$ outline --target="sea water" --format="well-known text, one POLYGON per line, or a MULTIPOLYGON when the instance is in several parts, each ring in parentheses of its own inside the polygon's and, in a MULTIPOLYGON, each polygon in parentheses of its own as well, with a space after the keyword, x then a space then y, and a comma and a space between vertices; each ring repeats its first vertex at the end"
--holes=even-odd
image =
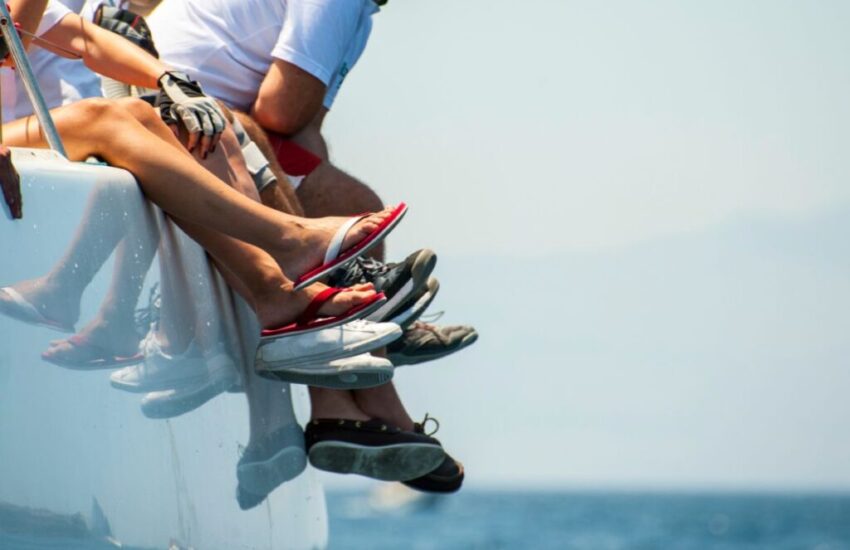
POLYGON ((599 550, 634 549, 721 549, 725 550, 764 549, 798 549, 827 550, 850 549, 850 496, 818 495, 696 494, 503 492, 463 490, 458 494, 441 498, 427 505, 392 513, 372 511, 364 495, 352 493, 330 493, 329 498, 331 549, 487 549, 576 549, 599 550))
MULTIPOLYGON (((330 549, 388 549, 434 550, 456 549, 569 549, 606 550, 629 549, 715 549, 719 550, 788 549, 831 550, 850 549, 850 496, 824 495, 692 494, 507 492, 463 490, 459 494, 433 499, 390 511, 372 508, 367 493, 331 492, 328 496, 330 519, 330 549)), ((4 550, 104 550, 111 547, 105 543, 0 535, 0 547, 4 550)), ((196 550, 223 550, 228 547, 211 545, 196 550)))

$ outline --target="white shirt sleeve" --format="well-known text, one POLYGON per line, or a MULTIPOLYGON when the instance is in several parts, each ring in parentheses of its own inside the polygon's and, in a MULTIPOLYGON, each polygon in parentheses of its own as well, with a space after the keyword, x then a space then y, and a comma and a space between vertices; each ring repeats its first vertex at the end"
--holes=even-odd
POLYGON ((37 36, 41 36, 57 24, 67 15, 72 11, 57 1, 51 0, 48 4, 40 23, 35 33, 37 36))
POLYGON ((271 53, 273 57, 293 64, 319 79, 325 86, 329 84, 359 26, 364 0, 347 0, 340 2, 330 2, 326 0, 290 0, 287 4, 285 20, 276 44, 271 53))

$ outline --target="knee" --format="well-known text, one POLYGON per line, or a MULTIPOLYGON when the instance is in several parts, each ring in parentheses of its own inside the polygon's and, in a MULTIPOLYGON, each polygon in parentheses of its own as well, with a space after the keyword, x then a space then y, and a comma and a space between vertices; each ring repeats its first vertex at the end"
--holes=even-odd
POLYGON ((75 105, 76 112, 86 117, 90 123, 98 123, 102 121, 110 120, 117 115, 121 115, 121 111, 117 107, 114 100, 103 98, 90 98, 79 101, 75 105))
POLYGON ((116 124, 126 123, 135 120, 147 125, 153 120, 160 119, 155 111, 148 103, 136 98, 109 99, 105 98, 89 98, 81 101, 76 104, 77 113, 83 117, 88 126, 101 126, 106 125, 111 128, 116 124))
POLYGON ((65 122, 65 133, 69 135, 75 135, 86 140, 89 144, 98 143, 107 144, 115 138, 115 134, 132 122, 132 116, 114 100, 103 98, 90 98, 71 104, 73 116, 65 122))
POLYGON ((160 122, 160 118, 158 112, 147 102, 138 98, 131 97, 115 100, 116 107, 125 113, 129 115, 146 126, 160 122))

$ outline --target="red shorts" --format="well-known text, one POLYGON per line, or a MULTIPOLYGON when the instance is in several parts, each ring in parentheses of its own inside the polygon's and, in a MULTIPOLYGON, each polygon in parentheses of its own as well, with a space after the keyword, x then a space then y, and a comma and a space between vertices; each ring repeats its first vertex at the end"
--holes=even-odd
POLYGON ((267 132, 268 138, 277 159, 284 172, 288 175, 293 176, 308 176, 321 162, 321 158, 292 141, 279 134, 267 132))

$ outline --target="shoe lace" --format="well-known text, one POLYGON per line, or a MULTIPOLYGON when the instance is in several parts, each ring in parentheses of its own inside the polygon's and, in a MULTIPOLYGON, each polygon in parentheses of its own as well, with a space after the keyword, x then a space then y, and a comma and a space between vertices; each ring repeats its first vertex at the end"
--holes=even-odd
POLYGON ((419 346, 426 346, 435 342, 442 346, 448 346, 451 342, 450 336, 445 332, 443 327, 419 320, 417 320, 406 329, 403 337, 405 342, 419 346))
POLYGON ((354 284, 372 282, 376 277, 385 273, 391 269, 389 265, 372 258, 368 258, 358 257, 354 262, 350 263, 347 267, 337 270, 331 278, 331 286, 350 286, 354 284))
POLYGON ((434 323, 444 316, 445 312, 444 310, 439 311, 420 316, 417 322, 418 323, 425 325, 434 323))
POLYGON ((373 258, 358 257, 356 260, 357 265, 365 272, 377 274, 383 274, 391 270, 391 265, 382 262, 373 258))
POLYGON ((422 421, 419 425, 423 433, 428 436, 431 436, 438 432, 440 428, 440 424, 438 420, 426 413, 422 421), (426 432, 426 428, 429 421, 434 422, 434 429, 430 432, 426 432))
POLYGON ((159 321, 161 306, 161 295, 159 292, 159 283, 154 283, 149 292, 147 306, 140 308, 135 311, 134 318, 136 329, 140 336, 143 336, 153 329, 159 321))

